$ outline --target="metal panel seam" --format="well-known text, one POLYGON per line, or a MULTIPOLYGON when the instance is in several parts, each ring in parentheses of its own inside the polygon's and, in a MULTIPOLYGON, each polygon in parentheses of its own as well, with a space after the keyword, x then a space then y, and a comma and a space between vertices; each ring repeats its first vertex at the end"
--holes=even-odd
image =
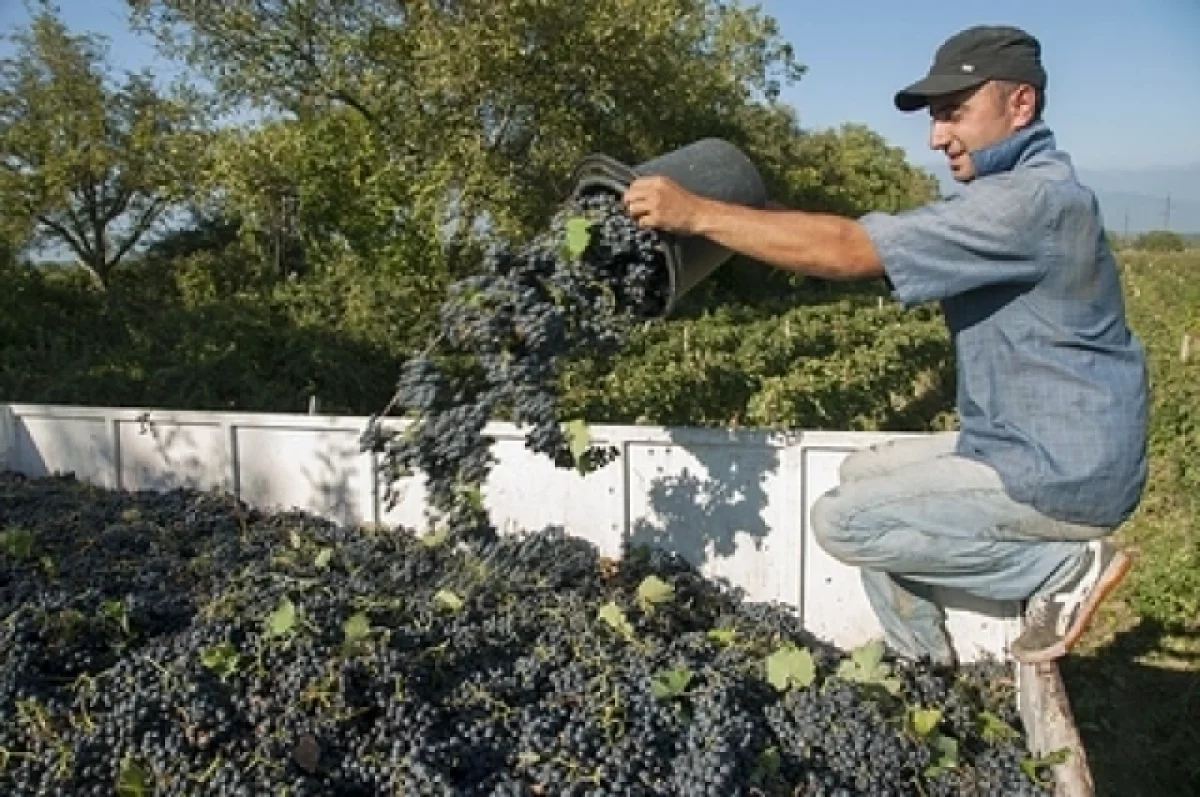
POLYGON ((14 453, 16 445, 15 438, 15 414, 10 404, 0 404, 0 471, 16 469, 15 457, 14 453))
POLYGON ((803 435, 796 447, 797 468, 799 479, 799 504, 797 508, 799 516, 800 551, 798 566, 799 573, 796 602, 799 619, 802 627, 806 626, 807 610, 805 597, 806 591, 807 561, 809 553, 807 541, 808 540, 809 522, 807 509, 808 501, 808 469, 807 446, 803 435))
POLYGON ((620 551, 622 556, 628 553, 630 542, 632 538, 632 511, 631 507, 632 495, 631 485, 632 481, 631 466, 629 457, 633 441, 626 439, 621 442, 622 482, 623 491, 622 502, 623 527, 621 535, 620 551))

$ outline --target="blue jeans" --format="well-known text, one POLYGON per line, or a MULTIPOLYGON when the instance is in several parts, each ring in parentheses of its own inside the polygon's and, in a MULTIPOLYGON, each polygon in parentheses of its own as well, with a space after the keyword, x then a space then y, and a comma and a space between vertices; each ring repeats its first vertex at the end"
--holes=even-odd
POLYGON ((860 569, 866 595, 883 628, 887 643, 901 656, 951 663, 954 654, 944 626, 944 611, 932 598, 932 587, 950 588, 993 601, 1022 601, 1052 582, 1071 573, 1081 563, 1086 541, 1111 534, 1114 529, 1080 525, 1056 520, 1008 497, 996 472, 985 464, 955 454, 956 431, 894 440, 849 454, 840 466, 840 485, 817 499, 810 520, 816 540, 833 558, 860 569))

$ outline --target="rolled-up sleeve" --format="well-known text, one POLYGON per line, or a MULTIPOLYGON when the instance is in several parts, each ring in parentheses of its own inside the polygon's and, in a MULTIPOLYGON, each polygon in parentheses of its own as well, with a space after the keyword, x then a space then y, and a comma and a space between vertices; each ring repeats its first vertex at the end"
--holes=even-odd
POLYGON ((1041 182, 1018 181, 1007 175, 967 184, 959 194, 910 211, 893 214, 870 212, 859 219, 882 261, 888 283, 896 300, 908 307, 945 298, 990 285, 1037 282, 1048 267, 1042 250, 1052 215, 1047 209, 1047 194, 1041 182))

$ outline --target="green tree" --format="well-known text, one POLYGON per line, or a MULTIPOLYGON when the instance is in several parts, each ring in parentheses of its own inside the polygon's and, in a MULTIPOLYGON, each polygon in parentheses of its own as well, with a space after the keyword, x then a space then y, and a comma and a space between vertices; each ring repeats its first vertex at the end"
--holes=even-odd
POLYGON ((73 35, 51 9, 38 12, 29 27, 11 37, 16 46, 15 56, 0 61, 0 203, 6 208, 6 225, 33 229, 30 246, 65 245, 102 288, 116 266, 149 235, 171 206, 176 189, 184 182, 183 167, 200 148, 187 140, 198 132, 195 109, 185 102, 160 96, 148 72, 128 74, 122 84, 113 83, 104 40, 96 35, 73 35))
POLYGON ((870 211, 897 212, 913 208, 938 198, 937 178, 930 172, 910 164, 901 148, 889 145, 882 136, 862 125, 847 124, 838 128, 807 133, 798 139, 785 169, 785 181, 790 194, 789 199, 798 207, 813 210, 821 210, 856 217, 870 211))
POLYGON ((1188 246, 1183 236, 1175 232, 1167 230, 1153 230, 1138 236, 1134 244, 1134 248, 1147 251, 1170 252, 1184 251, 1188 246))
POLYGON ((135 1, 139 23, 158 34, 168 53, 179 55, 206 76, 229 106, 243 105, 280 120, 305 120, 339 108, 351 108, 366 124, 346 144, 366 141, 387 159, 361 175, 384 206, 370 216, 394 224, 418 224, 429 242, 446 248, 461 240, 528 233, 564 195, 570 170, 587 153, 599 150, 635 163, 707 134, 739 138, 739 115, 747 105, 775 99, 783 83, 798 78, 802 71, 772 20, 755 11, 712 0, 602 0, 585 4, 563 0, 469 0, 396 4, 379 0, 264 0, 203 4, 180 0, 135 1))

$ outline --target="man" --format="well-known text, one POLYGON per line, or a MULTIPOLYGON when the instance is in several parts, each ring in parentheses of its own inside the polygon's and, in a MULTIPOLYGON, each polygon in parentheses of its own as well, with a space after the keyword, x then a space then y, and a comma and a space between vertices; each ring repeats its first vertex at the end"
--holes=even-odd
POLYGON ((829 280, 883 279, 904 307, 940 301, 956 354, 959 431, 895 441, 847 456, 839 486, 817 500, 811 518, 816 539, 832 556, 861 570, 865 591, 896 655, 953 665, 955 656, 931 588, 955 588, 989 600, 1026 601, 1024 631, 1010 646, 1014 658, 1031 664, 1061 657, 1076 643, 1098 606, 1126 575, 1131 562, 1108 538, 1138 506, 1146 479, 1147 377, 1143 347, 1127 327, 1118 273, 1093 194, 1078 183, 1070 161, 1041 117, 1046 81, 1039 41, 1019 28, 982 26, 960 31, 939 47, 928 75, 895 95, 895 105, 904 113, 929 108, 932 147, 945 153, 960 193, 900 214, 868 213, 857 221, 824 214, 727 206, 690 193, 666 178, 647 176, 629 185, 625 206, 642 226, 707 238, 766 264, 829 280))

